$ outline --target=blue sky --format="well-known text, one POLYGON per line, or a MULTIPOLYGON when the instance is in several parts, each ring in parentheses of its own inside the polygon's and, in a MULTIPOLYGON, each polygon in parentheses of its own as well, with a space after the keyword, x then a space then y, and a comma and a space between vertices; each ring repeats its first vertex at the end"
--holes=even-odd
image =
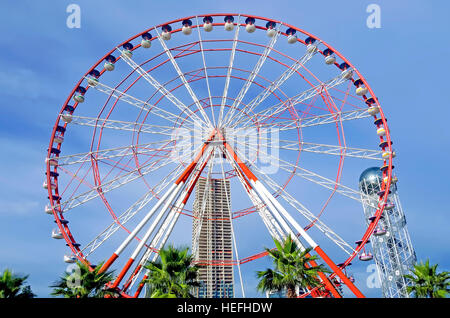
MULTIPOLYGON (((414 1, 410 0, 384 1, 285 1, 275 6, 273 1, 133 1, 132 6, 122 1, 2 1, 0 27, 2 38, 0 45, 0 143, 3 155, 0 160, 0 270, 8 266, 17 272, 29 274, 33 291, 41 297, 49 296, 49 286, 65 269, 62 257, 66 250, 65 245, 50 238, 51 220, 43 212, 47 196, 41 185, 44 177, 44 161, 51 131, 59 110, 76 82, 97 59, 119 42, 156 24, 186 16, 214 12, 240 12, 278 19, 308 31, 334 46, 355 65, 368 81, 378 97, 388 120, 397 155, 394 163, 399 182, 399 192, 408 222, 408 228, 419 259, 429 258, 443 270, 450 270, 448 229, 450 224, 448 214, 450 140, 447 74, 449 70, 448 56, 450 52, 448 37, 450 27, 447 13, 450 8, 448 1, 414 1), (66 28, 66 6, 71 3, 80 4, 82 19, 80 30, 66 28), (373 2, 381 6, 381 29, 369 29, 366 25, 366 7, 373 2)), ((367 295, 378 296, 379 290, 362 289, 367 295)), ((361 272, 364 277, 364 268, 359 268, 361 272)))

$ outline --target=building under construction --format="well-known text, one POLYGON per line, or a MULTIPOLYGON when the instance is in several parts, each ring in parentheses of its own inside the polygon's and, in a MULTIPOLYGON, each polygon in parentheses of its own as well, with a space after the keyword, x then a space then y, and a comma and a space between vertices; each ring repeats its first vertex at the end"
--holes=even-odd
POLYGON ((231 207, 230 181, 225 179, 212 179, 200 178, 196 184, 195 199, 193 205, 193 215, 192 248, 195 262, 201 266, 199 273, 198 280, 201 286, 195 289, 194 296, 200 298, 231 298, 234 296, 233 279, 233 253, 232 244, 231 207))

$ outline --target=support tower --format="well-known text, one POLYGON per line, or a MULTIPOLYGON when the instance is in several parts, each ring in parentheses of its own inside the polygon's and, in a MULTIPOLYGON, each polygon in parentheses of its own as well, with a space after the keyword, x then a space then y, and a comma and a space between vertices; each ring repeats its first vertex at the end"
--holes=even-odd
MULTIPOLYGON (((400 203, 396 184, 397 178, 394 176, 391 184, 389 198, 378 225, 373 234, 371 241, 372 247, 381 285, 383 297, 390 298, 405 298, 409 297, 406 288, 409 283, 404 277, 416 262, 416 255, 412 245, 406 224, 406 219, 400 203)), ((370 200, 366 195, 372 198, 372 202, 376 202, 379 196, 378 193, 381 190, 382 174, 378 167, 373 167, 365 170, 361 175, 359 181, 359 188, 363 204, 365 219, 368 225, 375 214, 376 210, 371 204, 370 200)))

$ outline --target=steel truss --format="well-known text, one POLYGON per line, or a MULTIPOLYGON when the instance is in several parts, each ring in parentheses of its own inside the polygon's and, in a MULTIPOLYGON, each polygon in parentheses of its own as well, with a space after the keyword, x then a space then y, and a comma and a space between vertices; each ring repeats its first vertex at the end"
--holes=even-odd
MULTIPOLYGON (((388 298, 409 298, 410 296, 406 288, 412 284, 405 276, 413 267, 416 262, 416 256, 406 225, 406 218, 400 203, 399 197, 396 184, 392 184, 390 188, 389 200, 390 204, 390 208, 383 211, 383 217, 378 224, 378 234, 372 237, 371 242, 380 283, 383 297, 388 298)), ((364 195, 371 192, 368 185, 365 181, 360 184, 365 219, 368 224, 375 213, 375 208, 368 204, 368 198, 364 195)), ((376 192, 369 195, 374 199, 378 198, 376 192)), ((378 180, 378 190, 381 189, 381 180, 378 180)))

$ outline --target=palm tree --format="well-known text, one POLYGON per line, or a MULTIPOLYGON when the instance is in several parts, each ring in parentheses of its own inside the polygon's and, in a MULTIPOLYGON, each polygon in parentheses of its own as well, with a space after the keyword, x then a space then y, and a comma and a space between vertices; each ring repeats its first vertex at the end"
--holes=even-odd
POLYGON ((409 280, 413 284, 407 287, 408 293, 412 293, 415 298, 445 298, 449 294, 450 284, 450 272, 445 272, 437 273, 437 264, 430 266, 428 258, 424 264, 423 262, 414 265, 414 267, 411 271, 411 275, 405 275, 405 278, 409 280))
POLYGON ((160 250, 158 260, 154 262, 148 262, 145 267, 149 270, 148 277, 150 277, 143 282, 147 284, 148 290, 147 289, 148 295, 152 298, 188 298, 193 297, 191 293, 193 287, 200 286, 196 280, 199 267, 196 265, 192 265, 193 257, 189 252, 188 254, 189 248, 185 248, 177 249, 171 245, 160 250))
POLYGON ((57 296, 62 296, 65 298, 102 298, 106 296, 115 296, 116 292, 105 285, 114 279, 114 275, 110 271, 99 273, 103 263, 99 264, 92 271, 89 266, 80 262, 76 262, 77 266, 72 273, 66 272, 64 274, 60 279, 51 286, 53 289, 52 295, 57 296))
POLYGON ((0 277, 0 298, 34 298, 36 295, 32 291, 30 285, 23 286, 29 276, 20 276, 13 274, 11 270, 5 269, 0 277))
POLYGON ((263 292, 270 291, 276 291, 287 290, 287 298, 297 298, 296 287, 305 288, 311 288, 320 286, 320 281, 316 278, 320 272, 324 273, 329 271, 323 265, 311 266, 309 263, 316 260, 317 256, 311 256, 309 253, 311 249, 300 250, 289 235, 282 243, 275 239, 274 240, 277 249, 272 249, 265 248, 266 252, 272 257, 274 265, 274 269, 269 268, 264 271, 258 271, 257 276, 260 280, 257 286, 258 290, 263 292))

